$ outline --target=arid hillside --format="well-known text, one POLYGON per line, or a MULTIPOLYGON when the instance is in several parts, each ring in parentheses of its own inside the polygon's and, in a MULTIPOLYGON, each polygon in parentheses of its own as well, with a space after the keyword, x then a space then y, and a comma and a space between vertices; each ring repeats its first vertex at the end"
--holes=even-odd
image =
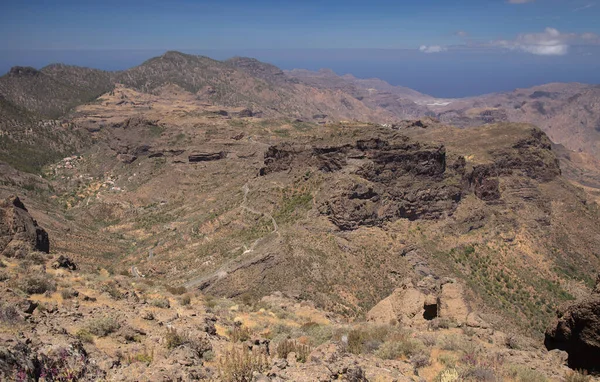
MULTIPOLYGON (((554 144, 543 130, 531 124, 503 122, 459 128, 432 118, 379 120, 393 112, 350 95, 353 90, 313 86, 256 60, 237 58, 225 62, 170 52, 129 70, 109 75, 112 86, 89 103, 78 95, 59 97, 52 110, 66 108, 57 121, 40 108, 37 100, 79 86, 87 94, 103 81, 104 71, 87 77, 85 70, 60 65, 24 74, 28 79, 0 101, 2 121, 0 189, 0 277, 3 304, 0 308, 0 371, 5 378, 38 378, 53 368, 89 379, 132 380, 143 373, 150 380, 301 380, 502 380, 517 381, 591 378, 568 370, 583 341, 557 339, 556 310, 578 301, 588 301, 600 266, 600 216, 594 156, 554 144), (36 75, 46 84, 61 80, 57 89, 31 95, 36 75), (587 180, 585 189, 573 184, 565 175, 587 180), (544 333, 557 346, 551 353, 544 348, 544 333)), ((362 92, 366 86, 394 92, 381 84, 344 77, 362 92)), ((590 372, 598 371, 587 362, 583 367, 590 372)), ((585 342, 595 351, 594 339, 585 342)))

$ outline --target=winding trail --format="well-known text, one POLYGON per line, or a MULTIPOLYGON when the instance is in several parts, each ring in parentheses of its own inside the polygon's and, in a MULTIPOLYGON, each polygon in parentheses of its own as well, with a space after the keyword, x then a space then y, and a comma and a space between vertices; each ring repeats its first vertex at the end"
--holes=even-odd
MULTIPOLYGON (((273 230, 266 235, 257 239, 248 248, 245 244, 242 256, 253 252, 256 246, 262 241, 274 233, 280 236, 277 222, 271 214, 267 212, 261 212, 247 206, 249 189, 247 182, 242 188, 243 194, 243 200, 239 207, 242 210, 261 216, 265 216, 269 218, 273 225, 273 230)), ((224 278, 228 273, 228 271, 235 270, 245 266, 244 264, 240 264, 237 268, 230 263, 225 265, 220 269, 216 271, 211 275, 198 277, 190 280, 183 285, 187 288, 194 287, 211 281, 208 280, 224 278)), ((265 259, 258 259, 254 261, 262 261, 265 259)))

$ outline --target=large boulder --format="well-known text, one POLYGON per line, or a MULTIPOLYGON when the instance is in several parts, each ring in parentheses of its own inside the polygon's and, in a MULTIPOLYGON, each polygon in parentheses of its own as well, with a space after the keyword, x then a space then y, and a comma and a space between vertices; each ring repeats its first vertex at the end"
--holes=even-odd
POLYGON ((584 369, 590 371, 600 371, 600 275, 598 276, 596 288, 589 297, 564 309, 558 310, 558 318, 556 322, 547 329, 545 336, 545 345, 548 350, 558 349, 566 351, 569 355, 568 359, 568 363, 571 368, 580 369, 584 369))
POLYGON ((426 319, 423 316, 425 303, 427 299, 426 295, 414 287, 413 283, 409 280, 404 280, 401 284, 392 294, 375 305, 367 314, 367 321, 379 324, 388 324, 399 323, 408 324, 414 322, 422 322, 426 319))
POLYGON ((12 196, 4 200, 0 201, 0 254, 8 257, 23 256, 32 250, 49 253, 50 245, 47 232, 39 226, 29 213, 20 199, 16 196, 12 196))

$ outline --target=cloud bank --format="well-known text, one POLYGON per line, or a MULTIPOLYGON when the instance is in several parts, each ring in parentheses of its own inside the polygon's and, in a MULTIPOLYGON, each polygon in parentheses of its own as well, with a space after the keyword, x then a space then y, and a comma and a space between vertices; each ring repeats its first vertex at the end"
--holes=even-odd
POLYGON ((554 28, 546 28, 543 32, 539 33, 520 34, 513 40, 500 40, 492 42, 492 46, 521 51, 537 55, 556 56, 566 55, 571 45, 579 43, 586 44, 596 44, 600 41, 599 36, 593 33, 585 33, 580 35, 573 33, 562 33, 554 28))
POLYGON ((432 46, 421 45, 419 49, 421 52, 426 53, 438 53, 442 52, 447 51, 447 48, 439 45, 430 45, 432 46))

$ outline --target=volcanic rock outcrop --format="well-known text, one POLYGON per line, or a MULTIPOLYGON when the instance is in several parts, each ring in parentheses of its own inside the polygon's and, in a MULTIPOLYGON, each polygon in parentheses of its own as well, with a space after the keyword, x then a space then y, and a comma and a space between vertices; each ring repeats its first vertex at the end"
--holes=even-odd
POLYGON ((566 351, 569 355, 568 362, 570 367, 577 369, 585 369, 591 371, 600 371, 600 273, 597 279, 597 283, 595 289, 589 297, 580 302, 558 311, 558 318, 557 322, 547 329, 545 336, 545 344, 548 350, 557 349, 566 351))
POLYGON ((12 196, 0 202, 0 253, 5 256, 10 257, 23 257, 31 250, 36 250, 42 252, 48 253, 50 245, 47 232, 39 226, 36 221, 31 216, 20 199, 16 196, 12 196))
POLYGON ((325 173, 339 173, 353 175, 349 177, 339 177, 331 183, 330 198, 321 205, 321 212, 329 216, 332 222, 343 230, 354 229, 362 225, 368 226, 379 225, 386 221, 404 218, 412 220, 423 219, 434 219, 452 214, 463 193, 462 183, 455 169, 446 167, 446 151, 444 145, 426 144, 411 140, 405 136, 387 131, 377 136, 330 146, 307 146, 287 143, 270 147, 265 155, 265 165, 259 173, 265 175, 297 167, 313 166, 325 173))

